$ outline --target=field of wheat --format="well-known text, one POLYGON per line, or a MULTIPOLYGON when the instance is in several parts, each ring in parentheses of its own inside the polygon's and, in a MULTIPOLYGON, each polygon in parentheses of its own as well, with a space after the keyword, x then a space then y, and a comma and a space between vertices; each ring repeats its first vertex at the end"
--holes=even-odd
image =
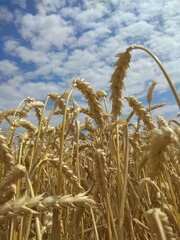
POLYGON ((156 85, 154 80, 147 91, 147 107, 143 106, 134 96, 123 96, 124 82, 131 58, 131 51, 135 49, 144 50, 156 61, 169 83, 178 104, 180 107, 180 101, 172 82, 159 60, 147 49, 139 46, 127 48, 125 52, 118 54, 114 72, 110 82, 110 92, 111 110, 108 111, 107 102, 109 100, 105 91, 94 91, 90 84, 79 78, 75 79, 69 92, 61 95, 57 93, 49 93, 44 103, 28 97, 23 100, 16 109, 0 112, 0 123, 4 122, 8 123, 8 130, 0 129, 0 240, 23 240, 34 239, 43 240, 47 239, 56 240, 125 240, 167 240, 180 239, 180 123, 174 119, 166 121, 163 116, 153 119, 153 109, 163 108, 164 104, 153 105, 153 91, 156 85), (74 89, 78 89, 87 101, 87 107, 82 106, 73 98, 74 89), (122 119, 123 101, 127 102, 131 108, 126 119, 122 119), (33 111, 36 115, 37 125, 27 121, 28 114, 33 111), (51 126, 51 120, 54 115, 58 116, 60 120, 56 126, 51 126), (49 101, 53 102, 49 116, 45 118, 45 113, 49 101), (16 134, 19 127, 25 130, 21 133, 16 134), (83 121, 78 118, 81 113, 84 117, 83 121))

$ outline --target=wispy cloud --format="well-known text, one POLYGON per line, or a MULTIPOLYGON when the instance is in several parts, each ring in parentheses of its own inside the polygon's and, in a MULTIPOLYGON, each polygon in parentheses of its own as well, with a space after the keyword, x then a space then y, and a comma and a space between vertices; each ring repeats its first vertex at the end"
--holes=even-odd
POLYGON ((12 21, 13 17, 13 14, 5 7, 1 7, 0 5, 0 22, 1 24, 6 23, 12 21))

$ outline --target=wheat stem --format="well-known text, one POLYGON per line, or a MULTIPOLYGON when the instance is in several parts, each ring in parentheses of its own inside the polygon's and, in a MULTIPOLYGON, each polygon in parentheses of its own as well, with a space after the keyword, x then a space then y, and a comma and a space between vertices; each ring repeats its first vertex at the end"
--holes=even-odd
POLYGON ((170 87, 173 93, 177 103, 180 109, 180 99, 176 90, 175 86, 173 84, 171 79, 166 70, 160 61, 155 54, 148 49, 142 46, 133 45, 135 46, 131 46, 129 49, 128 47, 129 51, 130 51, 134 49, 140 49, 146 52, 153 58, 160 68, 164 75, 166 79, 167 80, 170 87))

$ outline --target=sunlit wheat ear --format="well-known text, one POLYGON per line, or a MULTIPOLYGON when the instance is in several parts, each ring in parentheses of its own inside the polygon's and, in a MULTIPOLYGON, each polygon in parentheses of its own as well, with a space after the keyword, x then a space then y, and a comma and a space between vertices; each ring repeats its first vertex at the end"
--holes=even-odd
POLYGON ((178 144, 178 138, 175 132, 171 128, 167 126, 164 126, 160 129, 162 130, 156 129, 152 130, 150 137, 149 157, 149 164, 151 177, 153 177, 159 175, 164 169, 165 164, 167 164, 167 158, 168 146, 173 143, 178 144))
POLYGON ((44 103, 37 101, 34 101, 30 102, 31 103, 25 105, 21 110, 20 112, 20 116, 23 117, 27 116, 27 113, 33 108, 43 108, 44 107, 44 103))
POLYGON ((143 214, 148 220, 151 232, 155 234, 156 234, 158 240, 174 240, 176 239, 171 226, 168 219, 167 215, 158 208, 154 208, 150 209, 143 214))
MULTIPOLYGON (((59 114, 63 114, 65 109, 66 104, 64 99, 63 98, 62 99, 60 95, 55 102, 55 108, 57 106, 60 108, 54 112, 55 115, 59 114)), ((69 111, 68 107, 67 110, 68 111, 69 111)))
POLYGON ((93 90, 90 86, 88 82, 84 82, 82 79, 78 78, 74 80, 74 84, 75 84, 77 89, 81 91, 81 92, 84 96, 87 99, 90 110, 92 113, 94 121, 95 120, 98 125, 98 126, 102 128, 104 126, 103 117, 103 110, 101 105, 97 98, 97 97, 93 90))
POLYGON ((127 69, 128 69, 131 57, 130 52, 126 50, 125 52, 117 54, 116 56, 119 57, 118 61, 114 64, 115 68, 115 70, 113 74, 112 73, 111 82, 110 80, 111 84, 110 86, 111 92, 110 99, 112 102, 112 115, 114 119, 118 119, 116 118, 121 114, 122 108, 122 93, 124 85, 124 77, 125 79, 127 69))
POLYGON ((107 94, 106 92, 102 90, 98 90, 96 93, 96 95, 98 99, 103 98, 104 98, 108 95, 107 94))
POLYGON ((157 116, 157 123, 160 129, 163 127, 168 127, 168 124, 165 120, 163 116, 157 116))
POLYGON ((30 213, 35 214, 41 213, 42 212, 46 212, 49 208, 49 210, 53 208, 55 209, 59 209, 63 207, 92 207, 96 207, 96 202, 86 194, 88 193, 86 192, 75 195, 71 195, 58 196, 54 195, 54 196, 43 197, 43 194, 36 196, 32 198, 28 198, 27 196, 22 196, 24 197, 15 200, 11 200, 7 202, 2 206, 0 208, 0 217, 8 217, 8 215, 12 213, 11 217, 17 217, 17 215, 25 215, 30 213))
POLYGON ((24 119, 20 119, 13 121, 11 124, 11 128, 16 129, 18 127, 22 127, 26 128, 29 132, 35 132, 33 133, 37 132, 37 127, 28 121, 24 119))
POLYGON ((163 103, 162 104, 158 104, 151 106, 148 108, 147 109, 148 111, 152 111, 165 106, 167 104, 163 103))
POLYGON ((139 118, 143 120, 144 123, 149 130, 155 128, 155 125, 152 118, 148 112, 143 106, 135 97, 131 96, 130 97, 126 97, 127 102, 128 100, 129 106, 130 106, 134 109, 133 110, 139 118))
POLYGON ((157 84, 157 81, 154 80, 151 84, 148 91, 147 97, 147 101, 149 104, 150 105, 151 105, 153 93, 154 89, 157 84))
POLYGON ((10 116, 14 115, 15 111, 16 112, 16 115, 19 116, 21 111, 19 110, 16 111, 17 110, 13 109, 11 110, 3 111, 2 113, 0 110, 0 123, 5 119, 6 119, 10 116))
POLYGON ((8 165, 13 165, 15 164, 14 161, 11 150, 7 145, 6 142, 6 138, 4 136, 0 135, 0 161, 3 162, 8 165))
POLYGON ((87 108, 84 107, 81 107, 80 109, 80 113, 82 113, 88 116, 93 119, 93 115, 89 108, 85 107, 87 108))
POLYGON ((94 167, 96 182, 98 190, 102 193, 103 196, 106 196, 107 192, 108 194, 107 179, 107 167, 105 154, 102 149, 97 149, 93 148, 87 152, 92 158, 94 161, 94 167))
MULTIPOLYGON (((66 177, 72 184, 72 185, 77 187, 78 189, 83 190, 84 190, 82 186, 80 186, 78 177, 75 174, 69 167, 69 166, 66 165, 68 164, 62 163, 62 169, 66 177)), ((57 167, 58 165, 59 158, 58 160, 58 158, 56 159, 50 159, 49 161, 57 167)))
POLYGON ((0 182, 0 191, 4 191, 5 189, 6 188, 12 184, 12 183, 16 183, 18 179, 23 177, 26 173, 26 169, 23 165, 17 164, 19 165, 14 165, 11 171, 7 173, 6 177, 0 182))
POLYGON ((49 98, 54 101, 56 101, 57 100, 59 96, 58 93, 52 92, 48 94, 49 98))

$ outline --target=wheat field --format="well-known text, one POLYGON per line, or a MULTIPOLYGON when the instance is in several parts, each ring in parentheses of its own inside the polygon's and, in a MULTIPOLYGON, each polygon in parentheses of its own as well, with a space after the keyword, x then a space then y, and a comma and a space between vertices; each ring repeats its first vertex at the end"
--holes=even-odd
POLYGON ((0 239, 17 240, 49 239, 54 240, 107 240, 171 240, 180 239, 180 123, 173 119, 168 121, 162 116, 153 119, 153 110, 162 108, 164 104, 153 105, 153 92, 157 82, 153 80, 147 92, 147 107, 143 106, 139 100, 132 96, 123 96, 124 82, 131 58, 131 52, 135 50, 142 50, 147 52, 158 64, 169 84, 179 106, 180 100, 171 80, 163 66, 153 53, 141 46, 128 47, 124 52, 117 55, 117 59, 110 83, 110 94, 111 108, 109 112, 107 105, 108 98, 106 92, 102 90, 95 92, 89 83, 80 78, 75 78, 69 93, 49 93, 44 103, 29 97, 25 98, 16 109, 0 112, 0 123, 5 122, 9 125, 8 130, 0 129, 0 239), (73 93, 76 88, 86 99, 87 107, 82 106, 75 101, 73 93), (131 109, 126 119, 122 119, 123 101, 126 101, 131 109), (27 117, 31 112, 35 112, 37 121, 36 126, 28 121, 27 117), (53 102, 49 117, 44 116, 49 100, 53 102), (60 120, 56 126, 51 125, 52 118, 56 115, 60 120), (17 134, 18 127, 25 130, 21 133, 17 134), (79 121, 80 113, 85 117, 79 121))

